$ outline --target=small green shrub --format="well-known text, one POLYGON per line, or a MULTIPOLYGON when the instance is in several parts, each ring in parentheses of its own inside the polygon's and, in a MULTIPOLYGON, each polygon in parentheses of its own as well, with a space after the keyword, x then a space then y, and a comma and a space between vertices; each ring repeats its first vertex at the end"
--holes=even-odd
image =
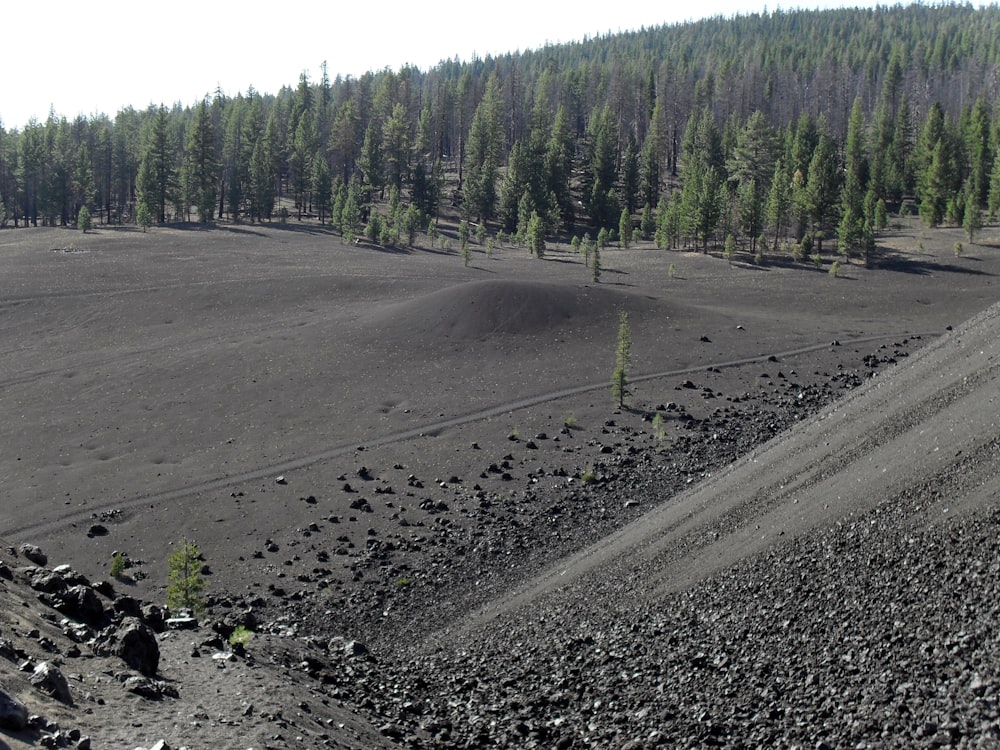
POLYGON ((124 555, 119 552, 115 552, 112 557, 110 572, 111 576, 116 579, 119 579, 123 577, 125 572, 126 566, 124 555))
POLYGON ((228 641, 231 646, 240 646, 245 647, 253 637, 253 633, 254 632, 241 625, 236 627, 229 637, 228 641))
POLYGON ((665 421, 661 413, 657 412, 652 419, 652 427, 654 436, 658 442, 662 442, 666 436, 665 421))
POLYGON ((77 227, 84 233, 92 229, 92 218, 89 210, 85 204, 79 210, 77 218, 77 227))

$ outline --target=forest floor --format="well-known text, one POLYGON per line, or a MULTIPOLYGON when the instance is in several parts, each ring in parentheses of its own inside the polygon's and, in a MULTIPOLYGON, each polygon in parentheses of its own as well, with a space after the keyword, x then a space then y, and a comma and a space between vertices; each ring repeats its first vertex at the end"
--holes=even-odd
MULTIPOLYGON (((626 746, 625 733, 590 729, 584 713, 510 718, 533 699, 502 708, 502 731, 481 716, 472 696, 519 677, 511 654, 482 656, 475 679, 445 654, 453 643, 499 644, 490 628, 500 617, 509 633, 534 619, 522 607, 554 592, 572 592, 577 623, 617 606, 633 590, 672 596, 732 567, 755 565, 779 539, 690 547, 691 554, 604 589, 615 603, 568 586, 550 566, 589 549, 579 576, 650 540, 626 528, 681 528, 688 521, 661 517, 699 487, 735 494, 730 465, 849 395, 899 368, 946 332, 998 301, 1000 227, 987 227, 972 245, 955 229, 926 230, 906 218, 885 232, 873 266, 845 264, 837 277, 810 263, 659 250, 646 243, 603 251, 599 284, 568 245, 551 244, 542 260, 517 247, 474 248, 467 266, 456 250, 350 245, 317 224, 169 226, 148 231, 100 227, 86 234, 57 228, 0 231, 0 487, 0 535, 12 546, 29 541, 94 581, 108 579, 113 552, 129 561, 125 578, 112 583, 119 593, 163 604, 169 554, 182 539, 197 543, 205 557, 210 609, 202 631, 173 631, 161 637, 161 674, 180 694, 153 702, 122 693, 114 664, 101 657, 69 658, 57 628, 47 636, 70 679, 76 706, 67 708, 27 687, 17 661, 0 660, 0 680, 36 713, 93 738, 94 747, 131 747, 160 740, 187 747, 452 746, 487 741, 499 746, 626 746), (257 623, 246 657, 208 658, 226 649, 206 625, 250 609, 257 623), (632 336, 631 397, 617 410, 609 388, 621 311, 628 312, 632 336), (450 710, 419 694, 456 689, 450 710), (468 727, 446 713, 462 704, 468 727)), ((871 503, 843 486, 844 506, 814 508, 781 534, 787 544, 871 503)), ((45 655, 27 614, 0 622, 0 636, 37 661, 45 655)), ((712 534, 744 533, 760 522, 761 514, 720 503, 712 534)), ((787 448, 778 465, 788 484, 830 456, 787 448)), ((0 747, 33 746, 53 731, 0 733, 0 747)), ((8 606, 35 600, 16 575, 6 586, 8 606)), ((534 633, 538 653, 551 653, 570 626, 555 635, 534 633)), ((690 714, 675 700, 674 717, 690 714)))

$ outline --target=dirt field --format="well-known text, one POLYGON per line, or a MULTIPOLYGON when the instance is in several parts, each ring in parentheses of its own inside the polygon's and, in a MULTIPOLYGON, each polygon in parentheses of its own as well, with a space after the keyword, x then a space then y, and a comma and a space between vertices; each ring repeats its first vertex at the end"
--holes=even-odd
MULTIPOLYGON (((114 550, 129 556, 131 595, 162 602, 170 545, 185 538, 199 543, 211 569, 210 591, 267 595, 323 580, 343 605, 363 600, 370 611, 342 623, 367 630, 343 635, 388 644, 407 631, 413 643, 548 564, 648 509, 642 506, 577 533, 566 515, 550 551, 506 549, 494 580, 481 571, 481 590, 450 601, 444 593, 459 574, 433 555, 455 528, 475 527, 488 492, 494 529, 518 517, 513 497, 486 467, 508 461, 515 485, 537 484, 531 502, 545 503, 545 488, 600 468, 603 436, 622 430, 655 449, 648 417, 669 402, 706 423, 757 399, 770 409, 780 389, 804 393, 887 346, 905 357, 998 300, 993 282, 1000 273, 1000 229, 989 227, 957 257, 958 229, 928 232, 909 221, 885 234, 875 267, 845 266, 836 279, 823 269, 777 257, 755 264, 644 246, 603 251, 600 284, 566 246, 551 246, 541 261, 520 248, 495 248, 490 258, 477 246, 468 268, 457 254, 427 247, 399 250, 347 245, 318 226, 242 226, 77 232, 45 228, 0 233, 0 487, 0 538, 32 542, 94 579, 106 577, 114 550), (632 408, 617 414, 609 391, 619 311, 629 312, 633 341, 632 408), (320 547, 353 561, 357 547, 373 549, 399 525, 424 528, 409 557, 399 539, 380 561, 318 569, 310 561, 320 547), (428 593, 400 603, 398 619, 376 589, 412 581, 428 593), (436 517, 430 490, 447 497, 447 511, 436 517), (319 534, 335 522, 343 533, 337 541, 319 534)), ((760 549, 754 545, 696 571, 681 569, 673 591, 760 549)), ((679 446, 686 425, 669 419, 659 442, 679 446)), ((287 617, 307 621, 302 605, 289 601, 287 617)), ((700 481, 714 470, 694 468, 686 481, 700 481)), ((472 554, 477 534, 471 530, 460 554, 472 554)))

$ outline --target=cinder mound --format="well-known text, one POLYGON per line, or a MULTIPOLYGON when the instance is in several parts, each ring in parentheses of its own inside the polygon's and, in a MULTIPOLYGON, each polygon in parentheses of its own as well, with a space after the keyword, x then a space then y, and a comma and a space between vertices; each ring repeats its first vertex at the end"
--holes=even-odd
POLYGON ((383 329, 398 329, 412 336, 422 334, 432 338, 444 338, 466 340, 481 340, 497 335, 530 335, 566 327, 576 327, 594 320, 608 320, 617 315, 619 310, 631 311, 648 308, 653 304, 650 300, 600 286, 572 286, 549 283, 503 280, 489 280, 464 283, 437 291, 418 298, 379 309, 367 320, 371 325, 383 329))

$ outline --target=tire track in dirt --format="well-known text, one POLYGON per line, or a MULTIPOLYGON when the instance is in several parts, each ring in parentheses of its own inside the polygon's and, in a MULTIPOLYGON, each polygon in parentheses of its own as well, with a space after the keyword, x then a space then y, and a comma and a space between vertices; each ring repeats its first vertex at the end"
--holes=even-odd
MULTIPOLYGON (((611 387, 608 380, 536 395, 377 437, 364 441, 352 441, 312 454, 250 470, 207 480, 172 489, 89 507, 85 510, 63 516, 57 520, 26 524, 6 530, 5 537, 15 542, 34 537, 89 519, 107 509, 128 510, 143 504, 162 503, 286 473, 351 453, 361 446, 370 449, 431 435, 446 429, 492 418, 530 407, 611 387)), ((704 372, 708 367, 728 368, 764 362, 774 358, 789 358, 829 348, 837 343, 829 341, 790 350, 634 376, 629 379, 631 384, 704 372)), ((897 332, 847 339, 837 342, 843 346, 856 345, 904 337, 936 337, 941 332, 897 332)))

